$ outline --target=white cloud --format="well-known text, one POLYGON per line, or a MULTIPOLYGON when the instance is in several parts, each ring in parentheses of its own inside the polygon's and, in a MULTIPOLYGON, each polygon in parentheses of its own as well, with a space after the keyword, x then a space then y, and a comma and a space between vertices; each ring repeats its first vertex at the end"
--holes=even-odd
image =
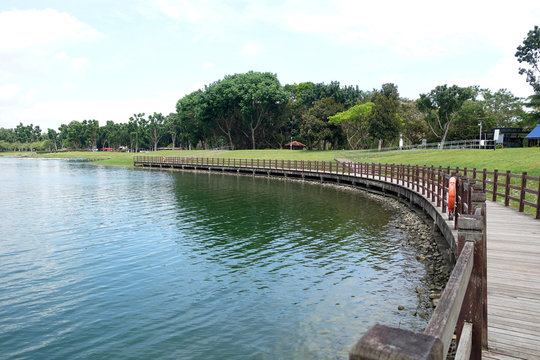
POLYGON ((0 100, 1 102, 12 101, 18 94, 20 90, 20 87, 16 84, 7 84, 5 85, 0 85, 0 100))
POLYGON ((204 62, 203 62, 201 66, 205 69, 209 69, 215 67, 215 64, 211 62, 207 61, 206 61, 204 62))
POLYGON ((89 100, 61 101, 40 101, 23 108, 21 107, 14 107, 0 113, 0 126, 9 128, 14 127, 20 122, 39 124, 42 129, 51 128, 57 128, 62 124, 67 124, 73 120, 81 121, 85 119, 96 119, 103 125, 108 119, 117 122, 127 122, 134 113, 139 113, 143 112, 147 115, 156 112, 160 112, 167 116, 170 112, 176 112, 175 103, 185 94, 174 93, 157 93, 145 98, 121 99, 117 100, 103 99, 89 100))
POLYGON ((22 10, 5 11, 0 14, 0 33, 5 35, 0 37, 0 51, 6 51, 10 52, 24 50, 30 47, 43 46, 65 41, 77 41, 99 37, 100 35, 98 31, 80 21, 69 14, 52 9, 36 10, 22 10))
POLYGON ((264 51, 264 47, 261 45, 257 43, 253 42, 248 42, 248 43, 244 45, 241 51, 242 55, 256 55, 261 53, 264 51))
POLYGON ((525 77, 518 74, 518 70, 519 64, 514 56, 510 55, 502 58, 493 66, 489 70, 485 76, 481 76, 474 78, 455 79, 455 83, 461 86, 465 86, 478 85, 484 88, 488 88, 494 91, 504 88, 509 90, 515 95, 521 97, 529 97, 533 92, 532 87, 527 83, 525 77))
POLYGON ((71 59, 71 67, 76 70, 79 70, 85 67, 88 63, 88 59, 83 57, 78 57, 80 58, 75 58, 71 59))

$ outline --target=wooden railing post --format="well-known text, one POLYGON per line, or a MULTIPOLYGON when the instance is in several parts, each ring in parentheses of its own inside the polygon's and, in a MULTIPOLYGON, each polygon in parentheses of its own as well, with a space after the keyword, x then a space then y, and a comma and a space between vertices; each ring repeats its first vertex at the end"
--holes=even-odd
POLYGON ((540 219, 540 175, 538 178, 538 187, 536 195, 537 196, 536 207, 536 219, 540 219))
POLYGON ((526 189, 527 177, 527 172, 523 172, 522 174, 521 183, 520 199, 519 206, 519 212, 523 212, 524 210, 525 193, 526 189))
POLYGON ((483 315, 482 326, 482 345, 483 349, 487 349, 488 341, 488 329, 487 322, 488 318, 487 309, 488 304, 487 303, 487 230, 486 194, 482 184, 475 184, 472 186, 470 198, 470 204, 471 214, 480 213, 483 218, 482 241, 483 249, 483 262, 479 264, 482 268, 482 311, 483 315))
POLYGON ((505 206, 509 206, 510 186, 511 174, 510 170, 507 170, 506 174, 505 189, 505 201, 504 199, 505 206))
POLYGON ((497 201, 497 191, 498 173, 498 169, 496 169, 494 170, 493 181, 493 192, 492 201, 497 201))
POLYGON ((486 187, 487 171, 487 169, 485 168, 483 169, 482 180, 482 189, 485 193, 486 187))

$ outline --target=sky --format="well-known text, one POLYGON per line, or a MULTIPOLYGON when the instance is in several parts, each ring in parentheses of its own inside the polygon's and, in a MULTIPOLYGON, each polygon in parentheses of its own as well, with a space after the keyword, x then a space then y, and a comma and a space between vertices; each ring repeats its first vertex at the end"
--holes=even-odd
POLYGON ((183 96, 230 74, 255 71, 276 73, 282 85, 310 81, 316 83, 338 81, 343 85, 357 85, 363 90, 379 89, 383 83, 395 82, 402 97, 414 99, 440 85, 478 86, 496 91, 504 87, 517 96, 526 97, 533 93, 524 76, 518 74, 519 64, 514 55, 529 30, 540 24, 540 0, 495 1, 455 0, 451 1, 275 0, 271 1, 213 0, 113 0, 1 0, 0 5, 0 127, 11 128, 20 123, 55 129, 73 120, 96 119, 103 125, 106 121, 125 122, 135 113, 174 112, 176 103, 183 96))

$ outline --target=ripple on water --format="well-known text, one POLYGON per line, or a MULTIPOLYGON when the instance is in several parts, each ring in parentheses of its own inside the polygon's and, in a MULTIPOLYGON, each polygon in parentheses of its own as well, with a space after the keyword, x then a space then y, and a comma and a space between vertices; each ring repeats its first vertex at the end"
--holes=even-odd
POLYGON ((329 358, 346 358, 349 349, 363 332, 376 322, 418 330, 425 326, 425 321, 412 316, 412 311, 397 312, 397 304, 416 304, 415 288, 422 285, 423 267, 414 258, 414 252, 403 245, 403 235, 388 229, 393 214, 378 201, 361 193, 304 183, 197 173, 171 173, 100 167, 80 162, 58 161, 28 161, 0 158, 1 211, 4 216, 0 226, 0 345, 6 358, 226 358, 230 359, 329 358))

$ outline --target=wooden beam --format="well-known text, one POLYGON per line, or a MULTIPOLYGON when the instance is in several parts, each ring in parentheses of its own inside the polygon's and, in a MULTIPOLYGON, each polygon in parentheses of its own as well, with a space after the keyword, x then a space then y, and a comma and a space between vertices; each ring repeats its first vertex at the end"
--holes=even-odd
POLYGON ((461 338, 456 351, 455 360, 469 360, 471 354, 472 342, 472 324, 466 322, 463 327, 461 335, 461 338))
POLYGON ((417 333, 404 329, 394 328, 379 324, 376 324, 359 340, 349 353, 349 360, 376 360, 380 359, 393 360, 397 360, 442 359, 444 350, 441 340, 428 334, 417 333))
POLYGON ((444 345, 444 354, 443 358, 445 358, 454 333, 465 294, 473 268, 474 244, 468 241, 464 246, 449 279, 436 308, 424 333, 440 339, 444 345))

